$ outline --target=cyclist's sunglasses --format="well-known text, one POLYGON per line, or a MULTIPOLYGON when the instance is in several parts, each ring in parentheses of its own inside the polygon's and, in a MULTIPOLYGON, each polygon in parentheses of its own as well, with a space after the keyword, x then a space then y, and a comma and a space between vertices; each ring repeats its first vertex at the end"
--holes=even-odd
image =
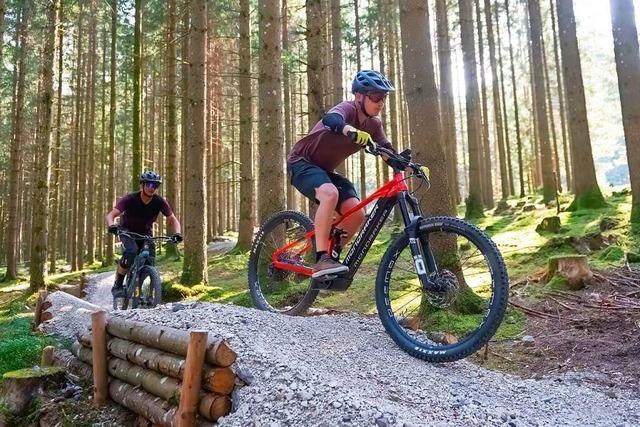
POLYGON ((366 95, 370 100, 376 103, 378 103, 385 100, 388 94, 385 92, 368 92, 366 95))
POLYGON ((155 189, 157 189, 160 185, 160 183, 158 182, 144 182, 144 186, 149 187, 155 189))

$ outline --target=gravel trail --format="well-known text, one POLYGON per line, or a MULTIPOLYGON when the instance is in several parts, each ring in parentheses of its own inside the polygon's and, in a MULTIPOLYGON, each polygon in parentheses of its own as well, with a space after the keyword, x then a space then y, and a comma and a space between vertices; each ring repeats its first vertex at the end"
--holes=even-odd
MULTIPOLYGON (((493 372, 464 361, 440 365, 429 364, 409 356, 396 347, 377 318, 351 314, 304 317, 289 317, 236 306, 194 302, 168 304, 149 310, 132 310, 116 314, 130 319, 185 329, 204 329, 215 335, 227 338, 239 357, 238 366, 253 377, 250 385, 240 388, 234 398, 235 412, 220 420, 221 426, 443 426, 448 425, 471 426, 500 425, 511 426, 584 425, 631 426, 640 425, 640 396, 616 389, 598 390, 582 384, 578 374, 534 380, 493 372)), ((86 326, 80 316, 61 316, 45 324, 45 330, 67 334, 86 326)), ((88 300, 106 308, 102 288, 111 286, 112 280, 106 273, 91 277, 88 300)))

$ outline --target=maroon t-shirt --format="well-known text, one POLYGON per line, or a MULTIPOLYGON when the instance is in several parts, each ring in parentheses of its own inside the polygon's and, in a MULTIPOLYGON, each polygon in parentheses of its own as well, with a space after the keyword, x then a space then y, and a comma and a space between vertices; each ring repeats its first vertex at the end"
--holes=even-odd
MULTIPOLYGON (((288 157, 288 163, 293 163, 300 160, 304 160, 328 171, 332 171, 351 155, 359 151, 361 147, 353 142, 346 136, 334 133, 323 125, 322 120, 316 123, 311 132, 296 143, 288 157)), ((376 143, 384 146, 391 147, 382 128, 382 123, 377 117, 367 118, 361 123, 358 117, 358 107, 355 101, 344 101, 330 109, 327 114, 336 113, 340 115, 346 123, 360 130, 368 132, 376 143)))
POLYGON ((159 213, 162 212, 165 217, 171 216, 173 212, 167 201, 161 196, 154 194, 151 201, 147 204, 142 201, 141 192, 135 192, 120 198, 115 206, 122 213, 120 225, 124 228, 135 233, 151 235, 152 231, 152 225, 156 220, 159 213))

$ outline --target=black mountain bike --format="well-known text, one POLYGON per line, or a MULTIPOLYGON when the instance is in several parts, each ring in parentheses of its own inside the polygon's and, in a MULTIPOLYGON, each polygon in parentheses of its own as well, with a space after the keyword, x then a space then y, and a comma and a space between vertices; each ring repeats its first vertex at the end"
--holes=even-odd
POLYGON ((120 230, 117 236, 126 236, 137 241, 144 240, 143 246, 139 251, 134 260, 133 264, 129 269, 125 278, 124 285, 125 296, 113 297, 113 310, 125 310, 129 308, 152 308, 162 303, 162 294, 161 279, 158 271, 155 267, 155 260, 151 257, 150 246, 154 241, 174 241, 170 236, 158 236, 156 237, 138 234, 130 231, 120 230))
POLYGON ((393 208, 399 206, 405 229, 389 242, 378 268, 375 289, 377 312, 387 332, 400 347, 413 356, 432 362, 447 362, 467 357, 489 341, 499 326, 506 310, 508 294, 508 273, 500 252, 489 236, 472 224, 454 217, 424 217, 418 202, 407 185, 407 180, 414 178, 429 185, 428 169, 412 162, 410 149, 398 154, 370 143, 364 151, 373 155, 385 154, 389 157, 385 161, 394 171, 393 178, 358 205, 335 220, 330 233, 329 252, 335 257, 340 251, 340 243, 343 232, 339 226, 349 215, 377 199, 342 263, 349 267, 349 271, 341 275, 333 275, 312 279, 312 267, 315 262, 315 236, 313 222, 301 212, 287 211, 276 213, 263 223, 253 242, 248 267, 248 283, 254 304, 260 309, 291 315, 303 315, 321 291, 337 291, 346 290, 393 208))

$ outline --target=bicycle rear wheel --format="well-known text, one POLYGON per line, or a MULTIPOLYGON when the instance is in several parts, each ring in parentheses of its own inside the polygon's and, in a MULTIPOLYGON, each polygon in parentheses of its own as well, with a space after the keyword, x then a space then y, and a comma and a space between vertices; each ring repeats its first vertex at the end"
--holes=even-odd
POLYGON ((501 322, 506 309, 508 294, 508 277, 505 264, 496 246, 485 233, 473 225, 456 218, 444 217, 432 217, 424 220, 420 228, 420 239, 424 244, 428 242, 436 260, 437 271, 428 272, 430 280, 436 285, 425 288, 417 277, 407 235, 399 236, 388 249, 382 259, 376 282, 376 302, 379 316, 385 328, 397 345, 413 356, 432 362, 449 362, 467 357, 491 339, 501 322))
POLYGON ((277 257, 280 262, 288 263, 302 267, 311 268, 315 261, 315 243, 304 238, 305 234, 313 230, 313 223, 309 218, 300 212, 290 211, 282 211, 268 218, 261 227, 254 240, 250 256, 248 268, 248 279, 251 296, 256 307, 262 310, 277 312, 289 315, 303 315, 312 304, 319 291, 311 289, 311 278, 302 274, 276 268, 273 263, 272 255, 277 249, 298 241, 277 257))

